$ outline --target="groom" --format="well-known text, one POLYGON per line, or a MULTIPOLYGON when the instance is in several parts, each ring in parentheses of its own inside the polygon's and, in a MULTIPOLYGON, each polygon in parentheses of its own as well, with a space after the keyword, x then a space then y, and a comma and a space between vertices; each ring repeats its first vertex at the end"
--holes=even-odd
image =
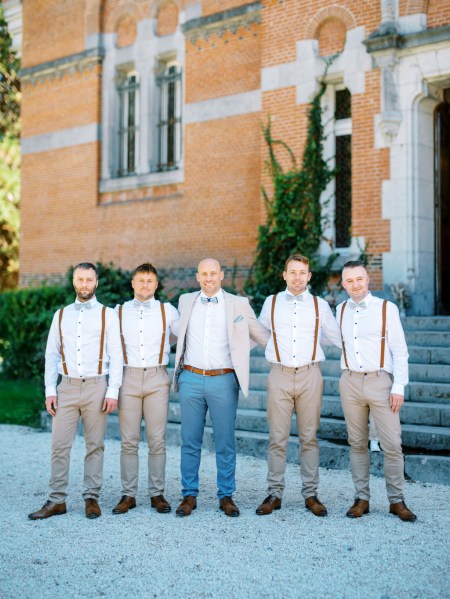
POLYGON ((179 303, 180 319, 175 372, 175 390, 179 390, 181 417, 181 470, 183 499, 176 512, 178 516, 189 516, 197 506, 201 449, 206 414, 208 409, 212 423, 216 452, 218 496, 220 501, 220 508, 228 517, 240 516, 232 497, 235 487, 236 450, 235 445, 235 425, 239 388, 247 396, 249 381, 249 364, 250 338, 255 342, 265 346, 270 336, 269 331, 259 323, 246 298, 233 295, 222 290, 221 285, 224 275, 218 260, 207 258, 200 262, 196 276, 201 291, 181 295, 179 303))

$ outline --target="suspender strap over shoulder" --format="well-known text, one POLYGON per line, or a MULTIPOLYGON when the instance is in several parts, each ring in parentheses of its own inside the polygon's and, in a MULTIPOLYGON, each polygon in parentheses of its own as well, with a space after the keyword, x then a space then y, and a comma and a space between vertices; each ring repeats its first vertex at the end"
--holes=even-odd
MULTIPOLYGON (((311 361, 314 362, 316 358, 316 354, 318 338, 319 326, 319 311, 318 300, 316 296, 311 296, 313 297, 315 312, 315 327, 314 340, 313 351, 311 361)), ((279 364, 281 361, 277 341, 274 318, 276 300, 277 294, 274 294, 272 299, 271 318, 271 322, 272 326, 274 347, 276 355, 277 361, 279 364)))
POLYGON ((119 316, 120 334, 121 341, 123 354, 123 358, 126 366, 128 362, 126 351, 126 347, 122 328, 122 313, 123 305, 119 305, 118 316, 119 316))
POLYGON ((387 308, 387 300, 383 300, 382 313, 382 326, 381 345, 380 366, 380 370, 383 369, 384 365, 385 350, 386 334, 386 320, 387 320, 386 316, 387 308))
POLYGON ((62 326, 61 326, 64 308, 59 309, 59 328, 60 346, 60 350, 62 363, 63 371, 66 376, 68 375, 68 371, 66 363, 64 351, 63 346, 62 330, 62 326))
POLYGON ((164 306, 163 302, 160 302, 160 304, 162 320, 163 329, 161 343, 159 358, 159 365, 161 365, 163 360, 164 349, 166 334, 166 319, 164 306))
POLYGON ((99 359, 98 370, 98 374, 101 375, 102 373, 103 351, 104 346, 105 328, 105 320, 106 306, 102 306, 102 327, 101 331, 100 350, 99 359))
POLYGON ((275 328, 274 316, 277 294, 274 294, 272 299, 271 316, 271 320, 273 337, 274 347, 276 355, 277 363, 281 363, 279 351, 277 342, 277 338, 275 328))
POLYGON ((342 348, 345 366, 347 370, 348 368, 348 363, 346 353, 345 344, 342 331, 343 316, 345 308, 347 304, 347 300, 343 302, 340 317, 340 328, 342 344, 342 348))
POLYGON ((312 362, 314 362, 316 357, 316 351, 318 338, 319 324, 319 313, 318 300, 316 296, 313 296, 315 311, 315 325, 314 344, 312 358, 312 362))

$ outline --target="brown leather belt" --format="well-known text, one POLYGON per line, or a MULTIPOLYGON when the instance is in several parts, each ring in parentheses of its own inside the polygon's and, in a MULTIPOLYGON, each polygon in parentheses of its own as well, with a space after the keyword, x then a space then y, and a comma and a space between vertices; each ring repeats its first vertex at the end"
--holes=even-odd
POLYGON ((189 365, 184 365, 184 369, 194 373, 199 374, 205 376, 217 376, 232 373, 236 372, 233 369, 228 368, 212 370, 207 370, 199 369, 189 365))

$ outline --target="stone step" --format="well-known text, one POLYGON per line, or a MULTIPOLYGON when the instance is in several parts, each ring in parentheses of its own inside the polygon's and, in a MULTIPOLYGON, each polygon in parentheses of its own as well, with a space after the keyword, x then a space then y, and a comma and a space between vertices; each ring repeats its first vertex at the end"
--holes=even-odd
POLYGON ((405 331, 406 341, 408 345, 419 346, 448 347, 450 346, 450 331, 405 331))
MULTIPOLYGON (((402 439, 405 447, 418 448, 433 451, 450 451, 450 427, 427 426, 410 424, 403 424, 402 429, 402 439)), ((268 433, 269 429, 265 411, 238 408, 236 420, 236 429, 240 431, 248 431, 268 433)), ((347 440, 347 433, 345 422, 334 418, 322 418, 318 434, 319 438, 330 440, 347 440)), ((180 423, 180 403, 170 402, 169 409, 169 422, 180 423)), ((294 413, 291 425, 291 435, 297 435, 296 417, 294 413)), ((207 416, 207 423, 210 423, 209 416, 207 416)))
MULTIPOLYGON (((407 424, 438 426, 450 427, 450 405, 440 403, 412 402, 407 401, 403 406, 400 413, 401 422, 407 424)), ((267 406, 267 396, 265 392, 261 391, 251 391, 246 398, 241 392, 239 399, 239 407, 243 409, 262 411, 266 412, 267 406)), ((340 398, 336 396, 328 396, 323 396, 321 415, 323 417, 344 419, 340 398)), ((178 403, 178 397, 172 391, 171 396, 171 402, 178 403)))
MULTIPOLYGON (((450 365, 422 363, 413 363, 410 359, 409 368, 409 376, 411 381, 435 382, 450 383, 450 365)), ((341 375, 340 361, 335 359, 327 359, 321 363, 321 370, 323 375, 338 377, 341 375)), ((256 373, 268 373, 270 369, 270 365, 264 357, 258 356, 252 356, 250 363, 251 372, 256 373)))
MULTIPOLYGON (((424 455, 409 453, 405 455, 405 472, 408 478, 425 483, 434 483, 450 485, 450 457, 437 455, 424 455)), ((265 459, 267 458, 268 435, 265 433, 236 430, 236 445, 238 453, 265 459)), ((344 444, 339 444, 328 441, 320 440, 320 467, 332 469, 344 469, 349 470, 349 447, 344 444)), ((179 423, 169 423, 167 429, 167 444, 180 447, 181 441, 179 423)), ((289 440, 287 451, 287 461, 299 464, 299 450, 298 437, 292 435, 289 440)), ((117 414, 113 414, 108 417, 106 438, 120 439, 119 423, 117 414)), ((371 474, 382 475, 383 453, 370 453, 371 461, 371 474)), ((214 452, 214 439, 211 427, 205 426, 203 447, 214 452)), ((51 431, 52 417, 46 412, 41 412, 41 424, 43 430, 51 431)), ((141 440, 145 441, 145 424, 142 422, 141 435, 141 440)), ((77 433, 82 434, 81 424, 77 433)))
MULTIPOLYGON (((426 347, 410 345, 408 346, 409 358, 409 363, 420 364, 429 364, 450 365, 450 352, 448 347, 426 347)), ((341 349, 334 346, 322 346, 327 360, 330 359, 340 360, 341 353, 341 349)))
POLYGON ((446 316, 431 316, 427 317, 414 316, 401 319, 405 331, 416 331, 420 330, 431 331, 450 331, 450 317, 446 316))

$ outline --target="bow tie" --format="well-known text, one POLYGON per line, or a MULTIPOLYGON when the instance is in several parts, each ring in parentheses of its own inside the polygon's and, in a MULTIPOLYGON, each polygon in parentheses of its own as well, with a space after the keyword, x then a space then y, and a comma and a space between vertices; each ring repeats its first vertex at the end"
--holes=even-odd
POLYGON ((361 303, 356 303, 352 301, 349 301, 349 307, 354 310, 355 310, 358 308, 365 310, 367 307, 367 305, 365 301, 359 302, 361 303))
POLYGON ((218 304, 218 298, 217 296, 210 298, 202 296, 201 297, 201 301, 203 304, 214 303, 218 304))
POLYGON ((135 299, 133 301, 133 306, 140 308, 147 309, 145 310, 150 310, 152 306, 151 305, 151 300, 147 300, 146 302, 140 302, 139 300, 135 299))
POLYGON ((303 301, 303 294, 301 294, 297 296, 295 296, 291 294, 286 294, 285 297, 287 302, 299 301, 303 301))
POLYGON ((76 301, 74 305, 75 309, 76 310, 81 310, 82 308, 91 309, 91 304, 89 301, 85 303, 77 302, 76 301))

